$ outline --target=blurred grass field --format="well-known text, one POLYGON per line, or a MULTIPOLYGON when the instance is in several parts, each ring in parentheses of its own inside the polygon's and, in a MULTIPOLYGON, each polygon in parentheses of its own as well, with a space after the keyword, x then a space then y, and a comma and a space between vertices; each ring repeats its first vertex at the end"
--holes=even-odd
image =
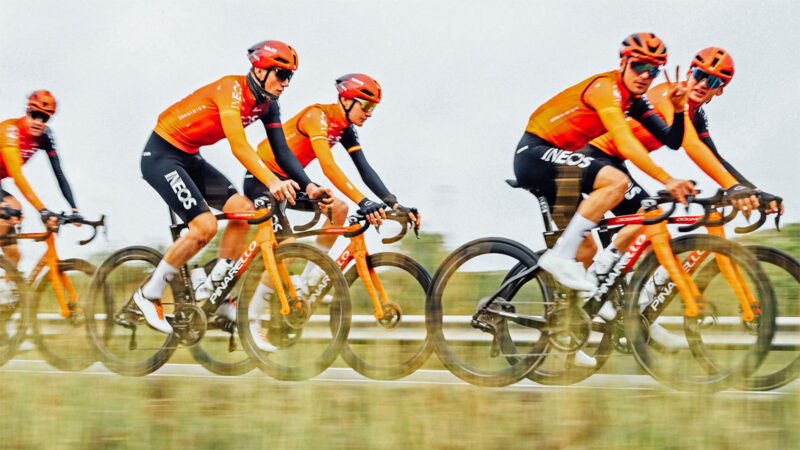
POLYGON ((50 375, 0 372, 0 445, 4 448, 440 448, 700 448, 787 448, 796 446, 800 433, 796 426, 800 405, 797 395, 718 394, 709 396, 661 391, 643 391, 620 389, 550 389, 533 392, 463 386, 432 386, 383 383, 353 385, 318 382, 280 383, 264 378, 145 378, 135 379, 112 376, 50 375))

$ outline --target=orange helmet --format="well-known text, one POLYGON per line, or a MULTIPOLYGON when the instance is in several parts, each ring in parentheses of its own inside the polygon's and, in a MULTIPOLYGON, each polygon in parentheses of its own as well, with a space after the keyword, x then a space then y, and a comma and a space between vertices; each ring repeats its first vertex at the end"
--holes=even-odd
POLYGON ((356 98, 365 100, 376 103, 380 102, 382 95, 381 87, 374 79, 364 74, 356 73, 340 76, 336 81, 336 86, 339 96, 346 98, 356 98))
POLYGON ((667 60, 667 49, 662 40, 652 33, 635 33, 630 35, 623 40, 620 49, 620 58, 633 58, 643 60, 660 65, 664 65, 667 60))
POLYGON ((296 70, 298 66, 298 56, 296 51, 290 46, 280 41, 272 40, 256 43, 248 49, 248 57, 254 67, 264 69, 275 67, 286 69, 292 71, 296 70))
POLYGON ((711 75, 715 76, 721 79, 726 85, 730 83, 734 73, 734 64, 732 58, 728 52, 719 47, 708 47, 698 52, 693 59, 690 68, 699 68, 711 75))
POLYGON ((53 95, 48 90, 35 90, 28 98, 28 103, 27 105, 30 110, 37 111, 49 115, 55 114, 56 110, 56 101, 53 95))

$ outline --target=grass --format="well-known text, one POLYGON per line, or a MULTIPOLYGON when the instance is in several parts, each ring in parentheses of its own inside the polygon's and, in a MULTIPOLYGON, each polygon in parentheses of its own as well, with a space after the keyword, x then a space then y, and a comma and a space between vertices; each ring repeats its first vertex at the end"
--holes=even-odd
POLYGON ((752 397, 726 394, 711 396, 655 391, 577 389, 524 392, 457 386, 415 386, 387 383, 363 385, 326 384, 321 382, 279 383, 264 378, 230 379, 145 378, 135 379, 112 376, 96 376, 1 373, 0 396, 4 400, 0 415, 0 445, 5 448, 459 448, 538 448, 743 447, 782 448, 796 445, 800 432, 795 426, 800 407, 797 396, 752 397))

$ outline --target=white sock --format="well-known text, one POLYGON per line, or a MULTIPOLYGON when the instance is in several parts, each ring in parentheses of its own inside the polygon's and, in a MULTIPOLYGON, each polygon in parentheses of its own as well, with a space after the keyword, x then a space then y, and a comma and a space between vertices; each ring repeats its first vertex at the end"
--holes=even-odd
POLYGON ((248 308, 248 319, 253 321, 258 320, 258 316, 260 316, 267 307, 267 303, 266 299, 274 293, 274 289, 259 282, 256 288, 248 308))
MULTIPOLYGON (((310 285, 315 284, 321 279, 320 273, 324 274, 324 271, 315 264, 310 262, 308 262, 300 276, 304 280, 310 285), (315 280, 317 282, 310 283, 315 280)), ((326 247, 316 242, 314 244, 317 248, 321 250, 327 254, 330 250, 330 247, 326 247)))
POLYGON ((577 212, 570 221, 568 225, 553 247, 552 252, 557 255, 565 258, 576 259, 576 255, 579 247, 587 233, 598 224, 586 218, 577 212))
POLYGON ((149 299, 156 299, 160 298, 168 282, 171 281, 178 272, 178 269, 172 266, 162 259, 152 274, 150 279, 142 289, 142 292, 145 297, 149 299))

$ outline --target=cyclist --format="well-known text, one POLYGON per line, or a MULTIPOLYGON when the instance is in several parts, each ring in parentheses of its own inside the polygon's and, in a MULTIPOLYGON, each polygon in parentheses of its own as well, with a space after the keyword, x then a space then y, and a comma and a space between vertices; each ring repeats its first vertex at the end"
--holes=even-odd
MULTIPOLYGON (((62 170, 52 131, 46 124, 56 112, 56 100, 48 90, 35 90, 28 98, 26 115, 20 118, 9 119, 0 123, 0 180, 11 177, 19 190, 29 203, 40 212, 43 222, 50 228, 57 226, 57 219, 54 213, 47 209, 35 193, 22 172, 22 166, 39 150, 44 151, 47 155, 63 196, 72 209, 73 214, 79 213, 69 184, 62 170)), ((1 203, 19 211, 22 206, 15 197, 0 187, 1 203)), ((20 256, 16 243, 3 247, 4 255, 14 263, 18 263, 20 256)), ((6 220, 0 219, 0 235, 6 234, 12 226, 18 224, 22 217, 6 220)))
MULTIPOLYGON (((758 208, 757 188, 721 156, 709 134, 707 116, 702 106, 721 94, 726 86, 730 84, 734 73, 733 59, 726 50, 718 47, 710 47, 699 51, 692 60, 685 85, 691 88, 688 93, 685 123, 685 133, 682 145, 689 157, 706 173, 720 185, 733 200, 735 206, 744 211, 758 208)), ((606 274, 616 262, 621 254, 620 249, 624 250, 641 229, 639 225, 628 225, 619 232, 610 246, 597 254, 594 265, 590 269, 590 273, 601 276, 606 274)), ((624 162, 626 158, 607 134, 593 140, 579 152, 598 161, 597 166, 610 165, 628 174, 624 162)), ((641 201, 650 195, 631 177, 625 198, 611 211, 616 215, 634 214, 640 209, 641 201)), ((674 106, 666 98, 670 83, 663 83, 649 90, 645 95, 658 114, 665 118, 672 117, 674 106)), ((634 134, 650 153, 663 145, 640 125, 630 122, 634 134)), ((615 311, 608 302, 601 308, 599 315, 607 320, 614 319, 615 311)), ((771 202, 767 213, 778 212, 779 207, 770 194, 760 193, 771 202)), ((653 324, 656 328, 650 330, 656 340, 663 334, 657 324, 653 324)), ((659 281, 654 279, 655 283, 667 282, 668 278, 659 281)))
POLYGON ((590 292, 597 286, 587 275, 583 265, 575 260, 584 237, 604 215, 624 198, 628 183, 625 173, 611 166, 600 167, 594 174, 587 169, 597 163, 592 158, 576 152, 594 138, 608 132, 611 138, 637 166, 663 183, 674 196, 685 203, 685 196, 693 192, 693 185, 688 181, 675 179, 651 160, 643 146, 634 136, 626 120, 626 115, 642 124, 662 142, 674 148, 679 148, 683 135, 683 109, 688 89, 678 83, 672 84, 666 97, 676 105, 672 125, 668 126, 653 110, 652 106, 640 96, 645 93, 667 60, 667 50, 661 39, 651 33, 636 33, 624 38, 620 52, 620 69, 595 75, 561 92, 532 113, 525 132, 515 151, 514 169, 519 184, 537 195, 545 197, 552 207, 557 196, 556 179, 561 169, 571 167, 582 172, 580 191, 589 196, 579 204, 576 212, 552 249, 547 250, 539 260, 540 267, 549 272, 562 284, 573 289, 590 292))
MULTIPOLYGON (((327 191, 311 182, 286 144, 280 121, 278 98, 287 86, 298 65, 297 52, 284 42, 270 40, 261 42, 249 48, 247 54, 252 66, 246 76, 226 76, 197 90, 162 113, 144 149, 141 160, 141 170, 144 178, 180 218, 188 225, 189 231, 170 246, 150 278, 135 293, 133 299, 153 328, 169 334, 173 329, 164 317, 160 298, 167 284, 184 264, 213 238, 217 230, 217 222, 208 206, 226 212, 253 209, 253 203, 237 192, 227 178, 200 156, 199 148, 227 138, 234 156, 252 173, 263 182, 277 199, 293 201, 296 189, 302 189, 315 199, 327 191), (282 169, 290 173, 293 181, 280 180, 265 166, 246 139, 244 128, 257 120, 261 120, 282 169)), ((243 221, 232 221, 227 226, 220 240, 219 259, 221 263, 236 256, 243 248, 250 227, 243 221)), ((214 312, 231 320, 235 319, 235 308, 225 301, 214 312)))
MULTIPOLYGON (((304 167, 317 158, 324 173, 332 183, 352 201, 358 205, 360 210, 373 225, 380 225, 385 217, 384 206, 389 205, 393 209, 407 211, 411 220, 421 224, 421 217, 414 208, 408 208, 399 204, 396 196, 389 191, 367 160, 362 149, 355 127, 361 127, 372 114, 383 95, 379 83, 365 74, 354 73, 342 76, 335 81, 339 101, 331 104, 316 104, 308 106, 283 124, 289 147, 304 167), (341 143, 353 161, 363 181, 381 201, 372 200, 359 191, 340 169, 334 160, 331 149, 337 142, 341 143)), ((324 284, 324 272, 315 265, 308 264, 297 281, 301 288, 311 293, 317 285, 324 284)), ((269 169, 283 179, 287 179, 287 174, 277 162, 271 141, 265 140, 259 144, 258 153, 269 169)), ((244 180, 244 194, 252 200, 263 195, 266 188, 252 173, 246 172, 244 180)), ((332 205, 332 220, 330 225, 344 225, 348 212, 348 206, 340 198, 334 198, 332 205)), ((250 317, 257 317, 255 313, 265 306, 265 299, 273 292, 266 285, 260 284, 251 303, 253 310, 250 317)), ((337 235, 320 235, 317 239, 317 246, 327 253, 336 241, 337 235)), ((289 227, 285 221, 281 226, 289 227)))

